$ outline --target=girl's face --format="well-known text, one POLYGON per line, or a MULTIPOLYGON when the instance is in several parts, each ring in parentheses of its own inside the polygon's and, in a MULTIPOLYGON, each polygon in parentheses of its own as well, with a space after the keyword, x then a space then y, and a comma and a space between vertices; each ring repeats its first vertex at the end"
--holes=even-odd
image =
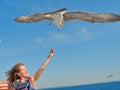
POLYGON ((20 70, 18 74, 21 78, 21 79, 27 77, 28 76, 28 72, 25 66, 23 65, 22 64, 19 68, 20 70))

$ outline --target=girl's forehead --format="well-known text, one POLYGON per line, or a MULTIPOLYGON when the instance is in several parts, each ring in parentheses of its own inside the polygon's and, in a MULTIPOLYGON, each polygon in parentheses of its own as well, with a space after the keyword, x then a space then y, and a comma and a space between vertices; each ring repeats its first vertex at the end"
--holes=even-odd
POLYGON ((27 68, 23 65, 22 65, 18 68, 22 69, 27 68))

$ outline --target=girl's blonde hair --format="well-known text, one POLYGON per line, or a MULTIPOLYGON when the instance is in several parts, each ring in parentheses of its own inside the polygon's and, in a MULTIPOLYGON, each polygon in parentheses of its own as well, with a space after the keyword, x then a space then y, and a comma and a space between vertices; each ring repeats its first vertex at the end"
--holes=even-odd
POLYGON ((11 70, 7 71, 6 74, 8 78, 7 79, 8 82, 11 83, 15 80, 17 79, 21 79, 20 78, 17 74, 20 70, 20 68, 19 70, 20 66, 25 65, 22 63, 18 63, 12 67, 11 70))

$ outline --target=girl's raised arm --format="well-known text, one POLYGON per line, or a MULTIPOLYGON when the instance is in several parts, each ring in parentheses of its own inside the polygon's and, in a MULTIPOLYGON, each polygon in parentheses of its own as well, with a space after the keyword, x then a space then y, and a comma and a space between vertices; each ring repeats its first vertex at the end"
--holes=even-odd
POLYGON ((54 54, 54 49, 51 49, 49 54, 45 61, 44 61, 42 65, 33 75, 34 80, 37 81, 40 76, 48 64, 54 54))

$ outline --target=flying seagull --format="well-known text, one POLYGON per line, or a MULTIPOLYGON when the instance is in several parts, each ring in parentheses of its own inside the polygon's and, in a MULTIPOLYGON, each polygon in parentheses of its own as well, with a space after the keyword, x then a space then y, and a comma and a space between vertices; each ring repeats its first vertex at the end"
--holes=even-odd
POLYGON ((120 72, 116 72, 116 73, 111 74, 106 77, 109 78, 110 78, 115 76, 119 74, 120 74, 120 72))
POLYGON ((112 75, 107 76, 107 78, 110 78, 114 76, 114 74, 110 74, 112 75))
POLYGON ((38 13, 26 16, 20 16, 16 18, 15 19, 16 22, 27 23, 36 22, 44 20, 48 20, 54 22, 54 23, 59 29, 63 26, 64 22, 66 22, 72 20, 80 20, 89 22, 93 23, 96 22, 100 23, 111 22, 115 22, 120 21, 120 15, 109 13, 103 13, 87 12, 79 11, 73 12, 69 12, 65 11, 68 9, 64 8, 62 9, 60 9, 52 12, 42 13, 38 13))

